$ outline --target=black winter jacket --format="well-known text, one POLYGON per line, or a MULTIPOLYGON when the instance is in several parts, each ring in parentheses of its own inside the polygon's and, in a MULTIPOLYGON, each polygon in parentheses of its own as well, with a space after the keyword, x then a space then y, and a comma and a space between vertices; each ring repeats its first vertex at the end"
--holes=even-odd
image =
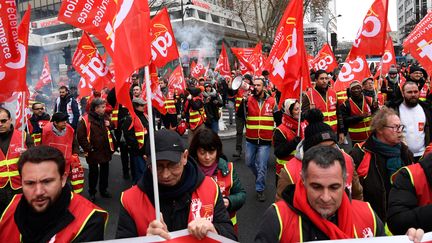
MULTIPOLYGON (((388 212, 388 224, 390 231, 394 234, 405 234, 410 227, 423 229, 426 233, 432 231, 432 203, 424 206, 418 206, 418 202, 415 189, 411 181, 410 175, 406 169, 399 170, 399 172, 392 187, 389 195, 388 212)), ((419 162, 425 173, 429 188, 431 188, 432 182, 432 157, 429 156, 419 162)))

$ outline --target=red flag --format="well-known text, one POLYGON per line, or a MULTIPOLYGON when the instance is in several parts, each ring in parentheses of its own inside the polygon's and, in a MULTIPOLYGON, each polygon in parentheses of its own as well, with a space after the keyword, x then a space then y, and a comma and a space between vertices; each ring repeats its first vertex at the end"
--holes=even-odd
POLYGON ((227 53, 225 47, 224 43, 222 43, 222 47, 220 55, 217 63, 215 69, 215 71, 218 71, 220 75, 224 76, 227 75, 231 75, 231 70, 229 61, 227 53))
POLYGON ((45 86, 51 83, 52 81, 50 69, 48 57, 46 54, 44 57, 44 63, 43 67, 39 80, 36 84, 34 88, 35 90, 39 90, 43 88, 45 86))
POLYGON ((375 0, 368 11, 363 21, 363 25, 359 30, 356 37, 351 50, 351 54, 353 57, 361 55, 383 55, 384 52, 387 33, 389 30, 387 17, 388 9, 388 0, 375 0))
POLYGON ((163 67, 169 62, 175 59, 179 59, 179 55, 171 24, 170 19, 168 12, 166 8, 165 8, 157 14, 151 21, 152 46, 151 50, 152 54, 152 61, 156 67, 163 67))
MULTIPOLYGON (((152 106, 160 112, 160 113, 165 115, 166 113, 165 103, 165 99, 160 89, 159 81, 157 71, 157 69, 154 64, 150 64, 149 69, 151 81, 151 88, 152 96, 151 98, 152 102, 152 106)), ((143 90, 142 94, 143 98, 146 102, 147 99, 146 92, 146 86, 144 83, 142 89, 143 90)))
POLYGON ((92 95, 93 86, 82 77, 81 76, 78 86, 78 90, 79 96, 77 97, 81 98, 86 97, 92 95))
POLYGON ((89 88, 93 88, 98 91, 101 91, 104 87, 113 88, 114 86, 112 74, 111 74, 102 57, 99 53, 96 47, 91 39, 85 31, 78 44, 72 60, 72 64, 75 69, 81 76, 85 80, 83 80, 89 88))
POLYGON ((389 36, 388 36, 385 50, 384 54, 382 57, 382 66, 380 66, 378 71, 376 72, 381 72, 380 70, 382 67, 382 72, 384 75, 388 73, 391 67, 396 67, 396 58, 394 50, 392 38, 389 36))
POLYGON ((408 35, 403 44, 403 49, 404 53, 408 54, 408 53, 412 55, 414 59, 416 59, 423 67, 426 71, 427 70, 429 74, 432 70, 432 32, 429 27, 432 23, 432 12, 429 12, 417 25, 413 31, 408 35))
POLYGON ((334 55, 328 43, 325 43, 315 58, 313 62, 314 67, 316 71, 320 69, 324 70, 327 72, 332 72, 338 65, 338 64, 334 55))
POLYGON ((291 97, 299 99, 299 91, 300 83, 303 79, 302 87, 304 91, 310 84, 310 78, 307 64, 306 51, 304 46, 303 29, 303 0, 292 0, 288 5, 277 29, 272 49, 267 60, 267 66, 270 73, 270 79, 282 93, 280 101, 282 102, 287 98, 291 97), (294 92, 298 89, 297 93, 294 92))
POLYGON ((171 74, 168 80, 168 86, 169 92, 170 92, 174 93, 176 90, 177 94, 182 94, 186 88, 186 85, 181 65, 178 65, 171 74))
POLYGON ((262 44, 263 43, 259 42, 254 49, 253 53, 252 54, 248 59, 248 62, 251 63, 252 67, 254 68, 253 70, 255 75, 261 75, 263 70, 264 70, 264 57, 262 53, 262 44))
POLYGON ((349 86, 352 81, 356 80, 361 82, 365 78, 371 76, 370 70, 366 61, 365 56, 358 56, 353 58, 351 54, 349 54, 342 68, 339 73, 338 77, 335 83, 335 87, 334 88, 336 92, 345 91, 349 86))
POLYGON ((15 61, 20 55, 18 51, 19 46, 18 43, 18 17, 16 7, 16 1, 2 1, 2 3, 0 6, 0 21, 1 25, 0 29, 2 34, 0 49, 0 63, 3 64, 15 61))
MULTIPOLYGON (((0 102, 4 101, 11 97, 13 92, 23 92, 27 91, 26 76, 26 63, 28 44, 29 30, 31 7, 29 4, 27 10, 23 17, 17 31, 16 28, 16 21, 8 21, 11 19, 17 19, 15 8, 15 1, 9 1, 5 4, 6 8, 0 8, 0 17, 6 32, 10 26, 9 31, 16 33, 17 32, 16 46, 14 41, 9 39, 9 33, 3 38, 1 39, 5 41, 0 47, 0 50, 3 58, 0 58, 0 81, 2 85, 0 85, 0 102), (9 51, 8 52, 4 43, 8 43, 9 47, 9 51), (10 12, 8 15, 3 12, 5 9, 10 12)), ((13 38, 16 38, 15 34, 13 34, 13 38)))
POLYGON ((233 53, 237 58, 239 62, 240 66, 240 70, 242 71, 242 74, 249 72, 253 73, 255 68, 253 67, 252 63, 249 62, 249 59, 253 54, 255 50, 255 48, 231 48, 231 49, 233 53))
POLYGON ((15 126, 18 130, 22 131, 26 128, 22 126, 30 119, 32 112, 30 111, 29 104, 29 92, 15 92, 14 98, 15 97, 16 97, 15 116, 15 126), (23 106, 25 107, 24 110, 24 114, 23 111, 23 106))
POLYGON ((73 1, 63 1, 58 16, 59 20, 72 25, 94 35, 104 46, 112 58, 115 66, 116 91, 117 101, 133 112, 132 104, 129 96, 130 84, 127 80, 133 71, 149 64, 151 57, 150 45, 151 41, 150 32, 150 13, 148 5, 148 1, 130 0, 121 0, 115 1, 97 0, 93 1, 90 8, 87 0, 77 0, 73 1))
POLYGON ((199 79, 197 78, 203 77, 206 73, 206 68, 200 63, 197 64, 194 60, 191 65, 191 70, 190 75, 193 77, 199 79))
POLYGON ((314 58, 311 54, 310 56, 307 52, 306 56, 309 70, 314 69, 314 64, 315 56, 314 58))

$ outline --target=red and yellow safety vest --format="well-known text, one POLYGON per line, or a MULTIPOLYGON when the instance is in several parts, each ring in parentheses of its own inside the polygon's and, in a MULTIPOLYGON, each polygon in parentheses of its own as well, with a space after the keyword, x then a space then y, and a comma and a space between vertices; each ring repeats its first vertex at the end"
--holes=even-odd
MULTIPOLYGON (((4 187, 10 182, 12 189, 16 190, 21 188, 21 178, 19 174, 17 161, 18 162, 22 145, 22 132, 18 130, 14 130, 12 136, 8 150, 6 156, 0 149, 0 188, 4 187)), ((26 140, 26 134, 24 134, 24 140, 26 140)), ((24 142, 24 148, 26 149, 27 147, 24 142)))
POLYGON ((235 111, 237 112, 243 100, 243 95, 245 91, 241 89, 240 88, 235 96, 235 111))
POLYGON ((326 96, 326 100, 323 99, 323 98, 318 91, 314 88, 312 88, 306 93, 311 105, 315 105, 315 108, 319 109, 323 114, 324 118, 324 122, 330 126, 331 126, 334 131, 337 132, 337 118, 336 109, 337 101, 336 94, 334 90, 329 88, 327 91, 326 96))
POLYGON ((371 130, 370 125, 372 118, 371 109, 367 102, 366 101, 367 97, 363 97, 362 106, 361 108, 357 106, 357 104, 350 98, 349 97, 349 102, 351 111, 351 115, 356 116, 363 115, 361 114, 367 113, 371 115, 363 119, 360 122, 355 124, 351 124, 348 129, 349 134, 351 139, 355 142, 361 142, 366 140, 371 134, 371 130))
POLYGON ((337 103, 338 105, 342 104, 348 99, 347 92, 348 91, 344 90, 342 91, 338 91, 336 94, 337 99, 337 103))
MULTIPOLYGON (((230 191, 233 185, 233 163, 231 162, 227 162, 229 174, 228 173, 225 177, 219 169, 216 175, 212 177, 219 187, 221 193, 224 198, 229 196, 230 195, 230 191)), ((232 212, 234 213, 230 213, 230 218, 235 230, 237 231, 237 221, 236 212, 232 212)))
MULTIPOLYGON (((34 129, 31 122, 26 123, 28 124, 29 133, 30 133, 33 140, 34 145, 37 146, 41 144, 41 141, 42 133, 37 133, 33 132, 34 129)), ((44 129, 42 128, 51 121, 48 120, 40 120, 39 119, 38 124, 41 129, 44 129)))
POLYGON ((53 130, 53 123, 50 122, 50 123, 46 125, 43 129, 42 134, 42 144, 50 146, 58 149, 62 152, 64 156, 66 161, 65 171, 68 175, 69 174, 72 157, 74 130, 70 125, 66 123, 66 132, 63 136, 59 136, 54 133, 53 130))
POLYGON ((420 91, 419 97, 419 101, 420 100, 425 102, 426 101, 429 89, 429 84, 427 83, 425 83, 420 91))
MULTIPOLYGON (((136 185, 123 192, 120 199, 123 206, 135 223, 138 236, 145 236, 147 233, 147 229, 150 222, 156 219, 155 210, 153 205, 146 194, 136 185)), ((218 186, 210 177, 205 177, 201 184, 192 195, 188 220, 190 222, 197 218, 204 218, 213 221, 214 210, 218 196, 218 186)))
MULTIPOLYGON (((109 214, 95 205, 80 195, 79 194, 71 193, 71 200, 68 209, 74 217, 73 221, 53 236, 50 242, 72 242, 81 232, 90 217, 96 212, 100 212, 104 214, 106 223, 109 214)), ((18 204, 22 198, 22 194, 16 194, 14 197, 8 207, 6 208, 0 221, 0 242, 21 242, 21 235, 15 221, 14 216, 18 204)))
POLYGON ((111 115, 111 121, 115 129, 119 128, 118 127, 118 121, 119 109, 119 105, 117 102, 113 109, 111 115))
MULTIPOLYGON (((432 203, 432 196, 431 187, 429 184, 424 171, 420 163, 416 163, 402 168, 400 169, 405 169, 408 173, 410 177, 411 182, 414 187, 418 202, 418 206, 424 206, 432 203)), ((393 175, 392 180, 394 181, 395 177, 393 175)))
MULTIPOLYGON (((276 128, 276 129, 280 131, 286 140, 287 141, 293 140, 296 136, 296 134, 293 130, 283 123, 276 128)), ((281 158, 276 157, 276 174, 279 175, 280 171, 288 161, 292 159, 296 153, 296 150, 293 150, 288 156, 281 158)))
POLYGON ((270 96, 267 97, 261 105, 259 105, 258 100, 252 96, 248 98, 248 112, 246 120, 246 138, 254 140, 258 140, 258 139, 270 141, 272 140, 273 133, 274 127, 274 119, 273 114, 275 107, 276 103, 274 98, 270 96))
MULTIPOLYGON (((91 124, 89 120, 88 115, 83 115, 82 118, 84 122, 86 128, 87 134, 87 139, 90 144, 90 138, 91 124)), ((110 149, 113 153, 115 149, 112 135, 110 131, 107 127, 105 127, 107 132, 107 133, 110 149)))
POLYGON ((164 101, 166 112, 167 110, 167 114, 177 114, 177 112, 175 104, 176 100, 171 96, 167 96, 166 98, 165 96, 165 101, 164 101))
POLYGON ((147 130, 144 126, 141 121, 137 116, 134 120, 133 118, 133 126, 135 133, 135 137, 138 143, 139 149, 140 149, 144 146, 145 138, 146 133, 147 135, 147 130))
MULTIPOLYGON (((281 200, 273 204, 277 213, 280 226, 279 238, 279 242, 283 243, 296 242, 303 242, 303 228, 302 226, 303 216, 296 213, 289 207, 285 201, 281 200)), ((376 236, 377 229, 376 228, 376 220, 375 215, 369 203, 357 200, 352 200, 351 202, 353 217, 354 230, 354 234, 355 238, 363 238, 372 237, 376 236)))

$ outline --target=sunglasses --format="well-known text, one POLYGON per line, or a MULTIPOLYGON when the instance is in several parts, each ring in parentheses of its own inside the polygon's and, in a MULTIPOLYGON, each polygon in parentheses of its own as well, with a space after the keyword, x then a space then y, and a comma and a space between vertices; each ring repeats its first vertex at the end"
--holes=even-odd
POLYGON ((3 124, 7 123, 9 120, 10 119, 0 119, 0 123, 3 124))

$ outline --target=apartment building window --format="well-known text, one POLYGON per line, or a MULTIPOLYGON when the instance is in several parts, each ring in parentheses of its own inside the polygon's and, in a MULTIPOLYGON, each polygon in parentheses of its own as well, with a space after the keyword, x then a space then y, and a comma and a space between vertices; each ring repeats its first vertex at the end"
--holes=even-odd
POLYGON ((207 20, 207 14, 205 12, 201 11, 198 10, 198 13, 199 19, 206 20, 207 20))
POLYGON ((215 23, 220 23, 220 19, 219 16, 211 14, 212 21, 215 23))

